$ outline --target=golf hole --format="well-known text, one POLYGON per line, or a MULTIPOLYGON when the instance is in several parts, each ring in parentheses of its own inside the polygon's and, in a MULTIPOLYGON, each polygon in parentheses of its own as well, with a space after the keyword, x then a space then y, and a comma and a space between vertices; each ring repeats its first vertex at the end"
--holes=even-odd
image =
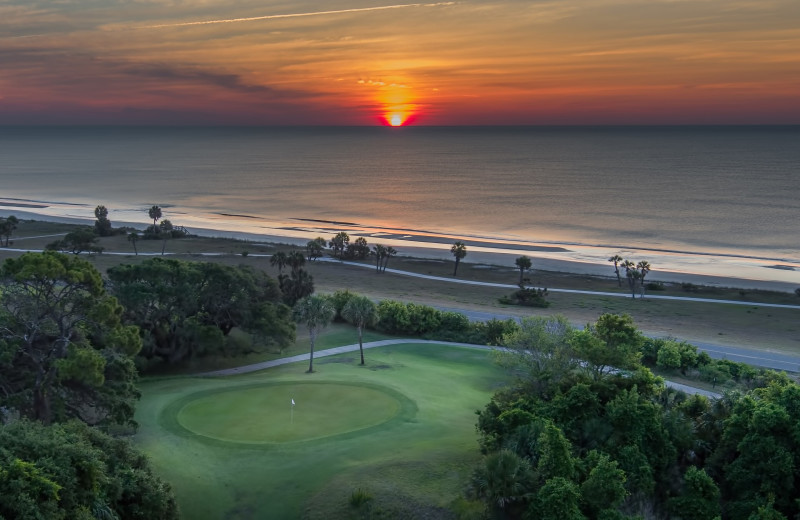
POLYGON ((252 444, 267 444, 305 441, 348 433, 382 424, 397 416, 403 408, 402 397, 382 387, 341 383, 311 383, 297 382, 220 389, 212 392, 202 392, 186 402, 177 412, 176 419, 180 426, 197 435, 221 441, 252 444))

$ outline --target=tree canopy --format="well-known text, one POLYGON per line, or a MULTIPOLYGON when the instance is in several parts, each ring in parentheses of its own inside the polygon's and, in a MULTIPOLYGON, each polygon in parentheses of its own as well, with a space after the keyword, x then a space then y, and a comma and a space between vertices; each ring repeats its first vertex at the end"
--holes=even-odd
POLYGON ((20 257, 6 260, 0 272, 0 406, 17 411, 20 415, 47 423, 76 417, 90 424, 106 422, 132 422, 134 402, 139 397, 134 385, 137 377, 132 359, 141 349, 138 328, 121 324, 122 308, 115 298, 106 293, 100 274, 86 260, 54 252, 24 254, 20 257))
POLYGON ((281 292, 275 281, 264 273, 246 266, 234 267, 216 263, 189 262, 172 259, 153 258, 136 265, 123 264, 108 270, 112 292, 125 307, 124 317, 127 322, 139 325, 142 331, 143 346, 141 355, 148 359, 159 358, 170 363, 176 363, 193 357, 216 353, 230 353, 226 339, 232 329, 238 327, 252 335, 254 339, 264 345, 275 345, 282 347, 294 341, 295 330, 290 308, 283 304, 281 292))

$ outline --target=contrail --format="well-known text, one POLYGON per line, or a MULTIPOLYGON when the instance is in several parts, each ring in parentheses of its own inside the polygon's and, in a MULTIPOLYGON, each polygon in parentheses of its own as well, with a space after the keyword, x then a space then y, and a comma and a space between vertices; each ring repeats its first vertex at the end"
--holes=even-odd
POLYGON ((437 3, 424 3, 402 4, 382 6, 323 11, 301 13, 269 15, 253 17, 210 20, 146 26, 141 28, 160 28, 201 25, 242 22, 276 19, 330 15, 334 14, 353 13, 393 9, 420 7, 432 7, 453 5, 457 2, 439 2, 437 3))

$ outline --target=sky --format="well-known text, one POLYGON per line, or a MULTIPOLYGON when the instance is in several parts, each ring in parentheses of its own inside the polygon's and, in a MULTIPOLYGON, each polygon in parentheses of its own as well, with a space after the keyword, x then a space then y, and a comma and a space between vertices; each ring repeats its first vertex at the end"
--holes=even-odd
POLYGON ((614 124, 800 124, 800 0, 496 0, 462 0, 426 3, 354 0, 0 0, 0 125, 149 124, 192 125, 543 125, 614 124))

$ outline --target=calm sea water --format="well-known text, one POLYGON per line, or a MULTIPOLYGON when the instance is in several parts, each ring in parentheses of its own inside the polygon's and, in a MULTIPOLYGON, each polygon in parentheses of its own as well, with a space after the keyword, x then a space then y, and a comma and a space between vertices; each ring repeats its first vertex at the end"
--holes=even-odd
POLYGON ((112 222, 147 222, 146 208, 158 203, 172 222, 189 227, 297 237, 324 235, 342 229, 354 234, 363 233, 372 242, 448 244, 457 238, 468 239, 473 249, 522 249, 536 256, 600 263, 617 251, 675 271, 719 273, 758 279, 800 280, 800 127, 446 128, 61 128, 0 128, 0 201, 7 212, 31 211, 43 215, 92 219, 95 204, 107 205, 112 222))

